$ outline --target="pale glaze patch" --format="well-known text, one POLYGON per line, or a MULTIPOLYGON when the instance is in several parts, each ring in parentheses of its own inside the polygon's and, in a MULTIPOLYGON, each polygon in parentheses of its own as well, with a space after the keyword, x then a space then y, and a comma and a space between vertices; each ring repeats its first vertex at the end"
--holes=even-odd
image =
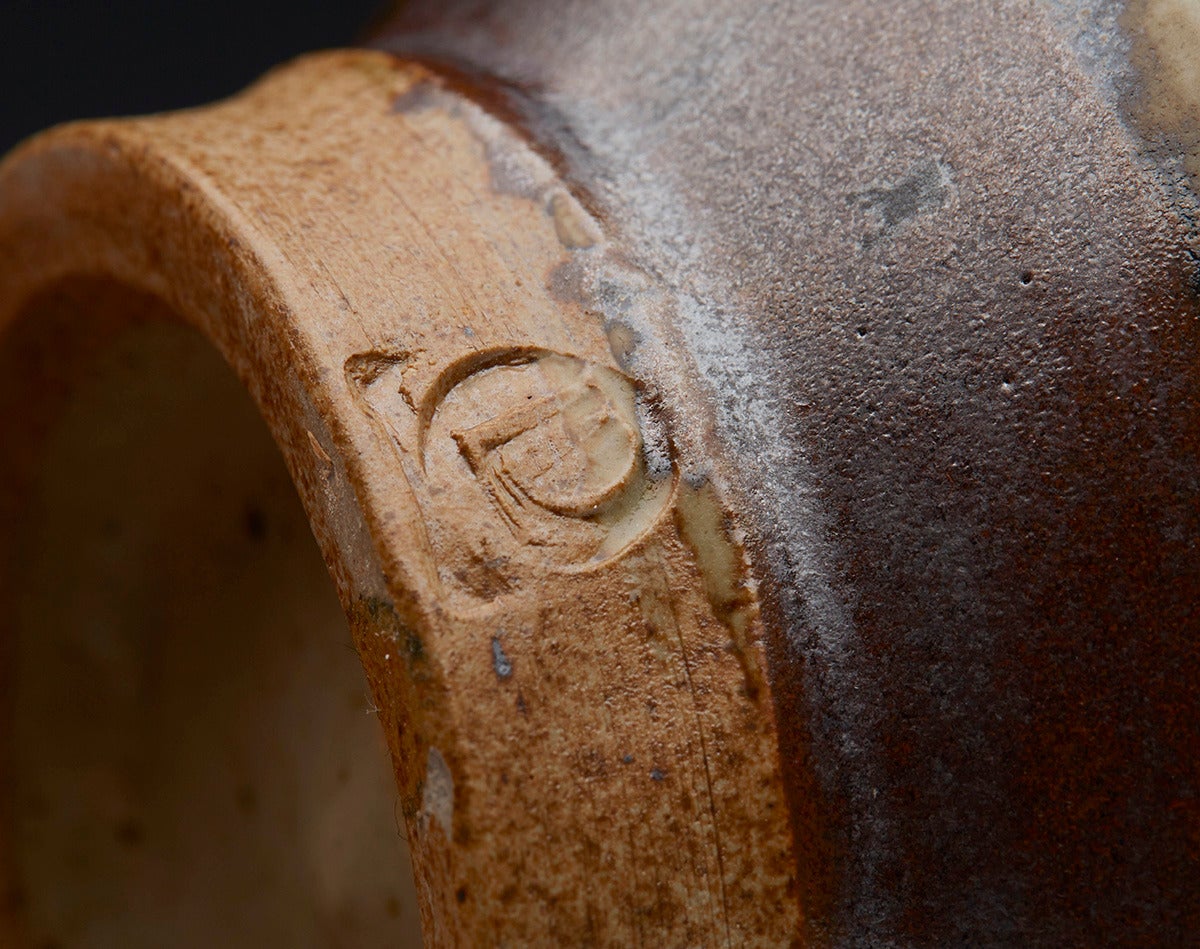
POLYGON ((1200 182, 1200 4, 1194 0, 1131 0, 1122 20, 1132 39, 1131 60, 1139 72, 1143 87, 1134 105, 1135 116, 1148 132, 1167 135, 1177 141, 1183 152, 1184 165, 1195 186, 1200 182))

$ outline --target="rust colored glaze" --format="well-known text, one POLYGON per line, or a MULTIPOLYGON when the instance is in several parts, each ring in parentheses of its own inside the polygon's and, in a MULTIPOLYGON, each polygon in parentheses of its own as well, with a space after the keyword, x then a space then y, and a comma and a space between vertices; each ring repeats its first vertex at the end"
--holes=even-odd
POLYGON ((677 444, 738 498, 768 630, 768 655, 809 937, 841 945, 1186 945, 1200 926, 1199 794, 1200 566, 1200 322, 1195 174, 1197 27, 1190 3, 950 2, 658 3, 410 2, 375 42, 399 54, 467 64, 566 117, 577 185, 597 197, 626 254, 554 275, 554 293, 602 313, 628 370, 660 395, 677 444), (653 295, 631 274, 629 260, 659 280, 653 295))

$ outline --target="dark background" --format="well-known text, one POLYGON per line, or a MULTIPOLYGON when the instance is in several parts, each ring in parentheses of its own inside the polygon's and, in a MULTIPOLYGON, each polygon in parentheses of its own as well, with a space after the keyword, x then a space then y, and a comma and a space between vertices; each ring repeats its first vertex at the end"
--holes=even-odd
POLYGON ((306 51, 350 44, 364 36, 374 17, 389 4, 380 0, 94 0, 88 4, 49 0, 0 0, 0 154, 33 132, 65 120, 88 117, 138 114, 205 103, 239 90, 271 66, 306 51))

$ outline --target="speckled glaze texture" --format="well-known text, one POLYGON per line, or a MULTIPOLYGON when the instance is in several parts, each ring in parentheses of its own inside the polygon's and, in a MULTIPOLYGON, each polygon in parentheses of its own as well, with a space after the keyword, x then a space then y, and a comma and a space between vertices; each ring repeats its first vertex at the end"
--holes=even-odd
POLYGON ((598 0, 417 3, 404 6, 375 44, 434 65, 450 83, 528 133, 628 249, 553 276, 555 292, 583 302, 605 322, 625 367, 660 393, 691 475, 708 475, 741 498, 769 628, 769 650, 808 939, 843 946, 1184 945, 1200 930, 1199 618, 1200 281, 1194 195, 1195 110, 1154 24, 1174 22, 1173 49, 1188 49, 1188 23, 1161 4, 923 0, 768 3, 598 0))

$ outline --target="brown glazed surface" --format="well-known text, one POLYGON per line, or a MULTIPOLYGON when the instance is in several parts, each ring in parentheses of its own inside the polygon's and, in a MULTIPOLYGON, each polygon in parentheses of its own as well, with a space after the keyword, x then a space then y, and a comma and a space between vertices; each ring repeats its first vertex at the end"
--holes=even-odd
POLYGON ((603 318, 629 371, 657 388, 696 428, 673 433, 696 465, 742 498, 766 619, 770 669, 809 935, 856 946, 1185 945, 1200 928, 1200 717, 1197 713, 1200 503, 1200 278, 1194 197, 1187 174, 1196 170, 1195 22, 1186 4, 925 0, 772 3, 597 0, 417 3, 406 3, 376 44, 435 65, 449 85, 524 128, 661 288, 648 294, 613 257, 556 272, 552 289, 603 318), (711 405, 715 432, 695 420, 711 405))

